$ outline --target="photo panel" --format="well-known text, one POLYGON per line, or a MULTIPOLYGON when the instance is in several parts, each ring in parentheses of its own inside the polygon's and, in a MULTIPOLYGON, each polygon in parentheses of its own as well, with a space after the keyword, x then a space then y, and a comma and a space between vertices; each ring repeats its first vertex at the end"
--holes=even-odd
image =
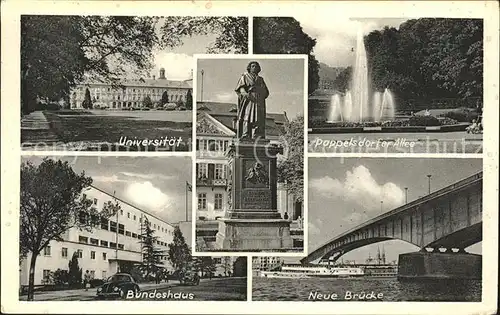
POLYGON ((21 149, 41 151, 127 151, 182 152, 191 151, 193 118, 192 70, 193 53, 229 53, 240 54, 248 52, 248 17, 175 16, 161 17, 157 16, 65 15, 21 15, 21 149), (234 28, 234 38, 225 32, 227 28, 234 28), (61 28, 69 31, 60 34, 61 28))
POLYGON ((196 254, 207 255, 211 252, 263 254, 267 252, 278 252, 294 256, 304 254, 307 244, 305 237, 307 229, 304 223, 307 218, 306 193, 304 182, 307 166, 304 159, 305 145, 305 133, 304 118, 307 88, 306 56, 285 56, 261 55, 257 56, 197 55, 195 80, 196 130, 195 190, 193 219, 194 233, 193 246, 196 254))
POLYGON ((483 18, 359 18, 349 14, 332 19, 329 12, 310 14, 301 13, 287 17, 253 17, 253 52, 257 54, 308 54, 309 59, 308 104, 308 151, 315 153, 398 153, 477 154, 483 152, 483 18), (293 33, 293 36, 279 36, 284 32, 293 33))
POLYGON ((150 301, 247 301, 247 257, 192 256, 190 211, 192 207, 189 187, 191 179, 191 157, 140 157, 54 156, 22 156, 21 167, 19 242, 20 255, 19 274, 19 301, 88 301, 105 300, 150 301))
POLYGON ((304 258, 281 257, 252 257, 252 300, 257 301, 429 301, 482 302, 483 159, 413 158, 361 158, 327 157, 309 159, 309 254, 304 258))

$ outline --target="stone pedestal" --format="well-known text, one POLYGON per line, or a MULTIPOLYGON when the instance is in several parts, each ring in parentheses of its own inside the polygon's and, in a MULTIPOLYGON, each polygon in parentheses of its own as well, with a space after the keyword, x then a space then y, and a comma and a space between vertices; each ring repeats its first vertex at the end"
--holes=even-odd
POLYGON ((268 140, 253 140, 251 141, 241 141, 236 143, 228 150, 227 155, 229 159, 229 208, 224 218, 219 219, 219 228, 216 238, 216 247, 220 249, 253 251, 291 249, 293 244, 290 235, 290 221, 282 219, 277 210, 277 155, 282 153, 282 147, 270 144, 268 140))
POLYGON ((412 252, 414 253, 399 254, 398 279, 482 279, 482 256, 468 253, 445 253, 423 252, 412 252))

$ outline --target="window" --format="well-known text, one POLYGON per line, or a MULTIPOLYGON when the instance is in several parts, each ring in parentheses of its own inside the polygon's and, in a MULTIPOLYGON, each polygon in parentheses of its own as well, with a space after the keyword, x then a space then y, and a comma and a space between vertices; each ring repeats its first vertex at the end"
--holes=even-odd
POLYGON ((154 229, 156 229, 156 224, 154 224, 154 229))
POLYGON ((63 247, 62 250, 61 254, 63 255, 61 256, 65 258, 68 257, 68 248, 63 247))
POLYGON ((86 224, 87 220, 87 213, 86 213, 82 211, 80 211, 79 214, 79 220, 80 224, 86 224))
POLYGON ((103 252, 102 255, 103 260, 107 260, 107 253, 103 252))
POLYGON ((79 242, 82 243, 86 243, 87 245, 88 241, 88 237, 80 236, 79 237, 79 242))
POLYGON ((133 218, 134 222, 136 219, 136 215, 134 215, 133 218))
POLYGON ((83 251, 79 249, 77 251, 77 257, 79 258, 83 258, 83 251))
POLYGON ((206 163, 198 163, 197 173, 197 177, 203 179, 203 178, 207 178, 208 174, 208 167, 206 163))
POLYGON ((108 243, 111 245, 108 247, 116 249, 117 248, 117 244, 113 242, 108 243))
POLYGON ((118 248, 122 250, 124 249, 124 245, 122 244, 118 244, 118 248))
POLYGON ((132 237, 135 238, 137 238, 137 234, 136 233, 132 233, 132 237))
POLYGON ((215 193, 214 205, 214 209, 217 210, 222 210, 223 200, 223 195, 220 193, 215 193))
POLYGON ((90 244, 94 245, 98 245, 99 244, 99 240, 98 239, 90 238, 90 244))
POLYGON ((130 231, 126 231, 125 234, 125 235, 130 237, 131 236, 131 232, 130 231))
POLYGON ((207 200, 206 193, 199 193, 198 196, 198 209, 201 210, 206 210, 207 208, 207 200))
POLYGON ((119 224, 118 227, 118 233, 122 235, 124 235, 125 231, 124 229, 124 225, 123 224, 119 224))
POLYGON ((51 254, 51 248, 50 246, 46 246, 44 249, 44 256, 50 256, 51 254))
POLYGON ((109 223, 108 219, 104 218, 101 218, 101 229, 107 230, 109 229, 109 225, 108 227, 109 224, 108 221, 109 223))
POLYGON ((96 205, 97 205, 97 198, 94 198, 93 200, 93 204, 96 205))
POLYGON ((127 212, 127 216, 130 220, 130 214, 131 213, 127 212))
POLYGON ((94 260, 96 255, 95 256, 96 252, 95 251, 91 251, 90 254, 92 260, 94 260))
POLYGON ((101 240, 100 243, 101 246, 108 247, 108 242, 106 241, 101 240))
POLYGON ((117 223, 113 221, 110 221, 110 231, 112 232, 116 232, 117 230, 117 223))
POLYGON ((221 264, 222 263, 222 259, 220 258, 214 258, 214 263, 217 264, 221 264))
POLYGON ((224 165, 222 164, 215 164, 215 179, 224 179, 224 165))
POLYGON ((124 213, 124 211, 122 210, 120 210, 120 214, 123 215, 124 213))

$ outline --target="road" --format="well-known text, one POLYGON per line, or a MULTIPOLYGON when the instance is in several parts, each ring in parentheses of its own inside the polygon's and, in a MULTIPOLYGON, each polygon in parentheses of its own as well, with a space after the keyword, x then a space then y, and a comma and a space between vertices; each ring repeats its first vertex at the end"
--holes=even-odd
POLYGON ((309 148, 309 152, 320 153, 482 153, 483 145, 483 134, 468 134, 465 132, 449 132, 447 133, 364 133, 342 134, 309 134, 308 138, 309 148), (352 140, 357 140, 356 146, 352 142, 345 145, 335 143, 332 147, 332 142, 348 142, 352 140), (365 142, 360 142, 363 138, 365 142))
MULTIPOLYGON (((171 281, 168 283, 163 283, 156 285, 152 284, 144 285, 140 284, 141 288, 141 297, 137 298, 133 298, 130 300, 146 300, 150 301, 173 300, 210 301, 219 301, 228 300, 237 301, 246 300, 247 282, 247 278, 215 278, 213 279, 202 279, 198 286, 180 286, 178 281, 171 281)), ((96 288, 86 291, 82 289, 61 291, 45 292, 36 292, 34 301, 98 301, 96 298, 96 288)), ((19 300, 26 300, 26 296, 21 296, 19 300)))

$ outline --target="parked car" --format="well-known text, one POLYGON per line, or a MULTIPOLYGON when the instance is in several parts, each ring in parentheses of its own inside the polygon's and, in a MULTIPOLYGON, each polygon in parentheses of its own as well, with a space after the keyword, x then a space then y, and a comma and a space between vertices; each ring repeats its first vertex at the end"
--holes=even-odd
POLYGON ((97 288, 97 298, 101 299, 108 298, 120 298, 125 299, 129 291, 133 291, 135 295, 140 292, 139 286, 131 275, 126 273, 118 273, 108 278, 104 284, 97 288))

